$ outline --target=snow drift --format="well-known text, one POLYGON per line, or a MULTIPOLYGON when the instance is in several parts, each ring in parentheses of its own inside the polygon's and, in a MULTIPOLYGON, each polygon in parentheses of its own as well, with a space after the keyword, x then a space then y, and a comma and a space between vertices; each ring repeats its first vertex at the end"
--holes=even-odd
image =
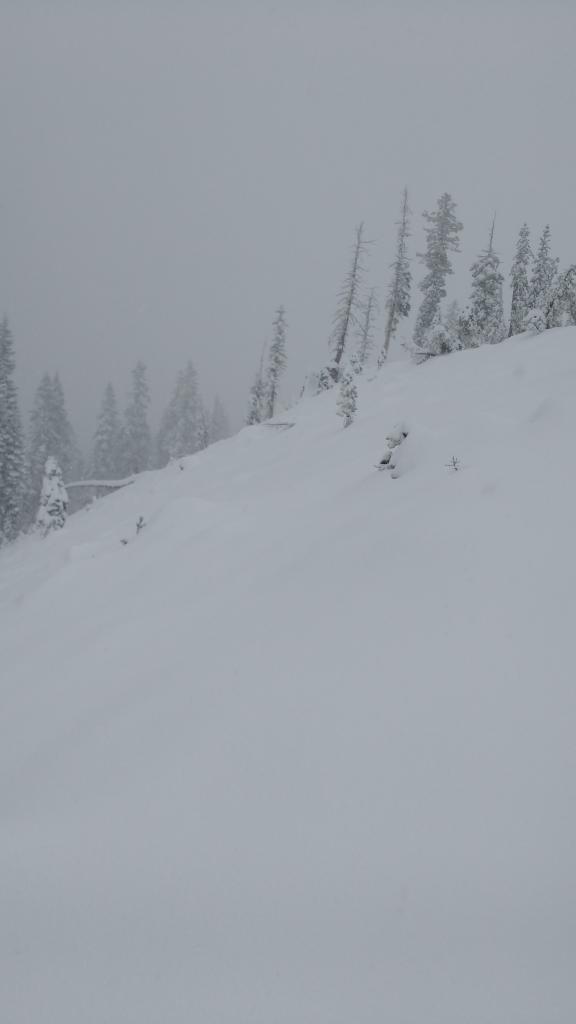
POLYGON ((0 1018, 8 1024, 466 1024, 572 1024, 576 1014, 576 826, 575 545, 576 329, 565 329, 431 361, 420 368, 397 362, 360 386, 358 420, 343 431, 332 392, 297 406, 292 430, 257 426, 163 471, 140 476, 134 484, 72 517, 60 535, 23 540, 0 557, 0 1018), (399 423, 408 435, 395 450, 396 476, 375 469, 399 423))

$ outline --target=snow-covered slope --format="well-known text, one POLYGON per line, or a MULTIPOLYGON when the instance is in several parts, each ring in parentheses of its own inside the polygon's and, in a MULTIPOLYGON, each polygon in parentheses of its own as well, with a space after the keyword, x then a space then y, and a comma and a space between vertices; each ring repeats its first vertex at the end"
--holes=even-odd
POLYGON ((251 428, 178 466, 140 477, 135 484, 73 517, 59 536, 24 541, 0 556, 0 1019, 7 1024, 504 1024, 572 1024, 576 1017, 576 671, 573 640, 576 617, 576 330, 568 329, 432 361, 418 368, 397 362, 360 387, 360 416, 348 431, 334 415, 334 393, 300 404, 291 429, 251 428), (375 470, 389 431, 401 421, 409 432, 398 453, 399 477, 375 470))

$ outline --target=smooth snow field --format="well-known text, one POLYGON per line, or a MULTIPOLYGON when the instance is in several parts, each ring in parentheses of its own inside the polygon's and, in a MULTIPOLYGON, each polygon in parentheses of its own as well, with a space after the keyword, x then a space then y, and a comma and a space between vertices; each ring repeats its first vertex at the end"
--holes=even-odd
POLYGON ((398 361, 360 384, 358 420, 346 431, 335 413, 336 391, 306 399, 279 419, 295 423, 289 430, 259 425, 165 470, 144 474, 135 483, 70 518, 60 535, 26 538, 0 555, 0 1021, 4 1024, 575 1024, 576 1008, 576 329, 568 328, 413 365, 398 361), (386 448, 386 435, 402 424, 409 435, 396 450, 397 477, 375 468, 386 448))

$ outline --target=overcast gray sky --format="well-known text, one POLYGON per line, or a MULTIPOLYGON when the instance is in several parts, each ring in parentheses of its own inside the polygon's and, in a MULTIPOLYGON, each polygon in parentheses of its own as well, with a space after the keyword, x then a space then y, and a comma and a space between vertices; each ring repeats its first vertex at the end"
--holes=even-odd
POLYGON ((61 371, 72 416, 84 440, 91 434, 103 387, 109 377, 123 396, 130 367, 141 357, 149 363, 157 415, 179 367, 192 355, 208 399, 218 390, 238 421, 245 407, 246 393, 277 304, 287 306, 291 366, 286 389, 288 395, 325 356, 333 305, 356 223, 363 218, 374 244, 370 277, 384 292, 402 186, 407 183, 415 216, 413 248, 421 248, 421 210, 433 206, 440 191, 452 191, 465 227, 455 295, 466 296, 468 264, 485 242, 493 210, 497 211, 497 247, 508 261, 523 218, 538 232, 550 220, 555 251, 565 263, 576 259, 574 100, 576 5, 571 0, 480 2, 353 0, 238 0, 231 2, 192 0, 0 0, 0 40, 2 156, 0 163, 0 308, 9 312, 16 339, 20 381, 26 402, 44 369, 61 371))

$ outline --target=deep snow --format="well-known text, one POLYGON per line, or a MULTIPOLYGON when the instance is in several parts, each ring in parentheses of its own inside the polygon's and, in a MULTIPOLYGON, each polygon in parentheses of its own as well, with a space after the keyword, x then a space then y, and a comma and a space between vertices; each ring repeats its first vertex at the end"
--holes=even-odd
POLYGON ((250 428, 177 466, 149 475, 71 518, 60 535, 25 540, 0 555, 0 1021, 13 1024, 573 1024, 576 1017, 576 681, 574 646, 576 599, 576 328, 434 360, 420 367, 395 362, 360 387, 359 419, 346 431, 335 413, 335 392, 304 401, 291 414, 293 429, 250 428), (399 477, 375 470, 389 432, 401 422, 410 433, 395 453, 399 477))

